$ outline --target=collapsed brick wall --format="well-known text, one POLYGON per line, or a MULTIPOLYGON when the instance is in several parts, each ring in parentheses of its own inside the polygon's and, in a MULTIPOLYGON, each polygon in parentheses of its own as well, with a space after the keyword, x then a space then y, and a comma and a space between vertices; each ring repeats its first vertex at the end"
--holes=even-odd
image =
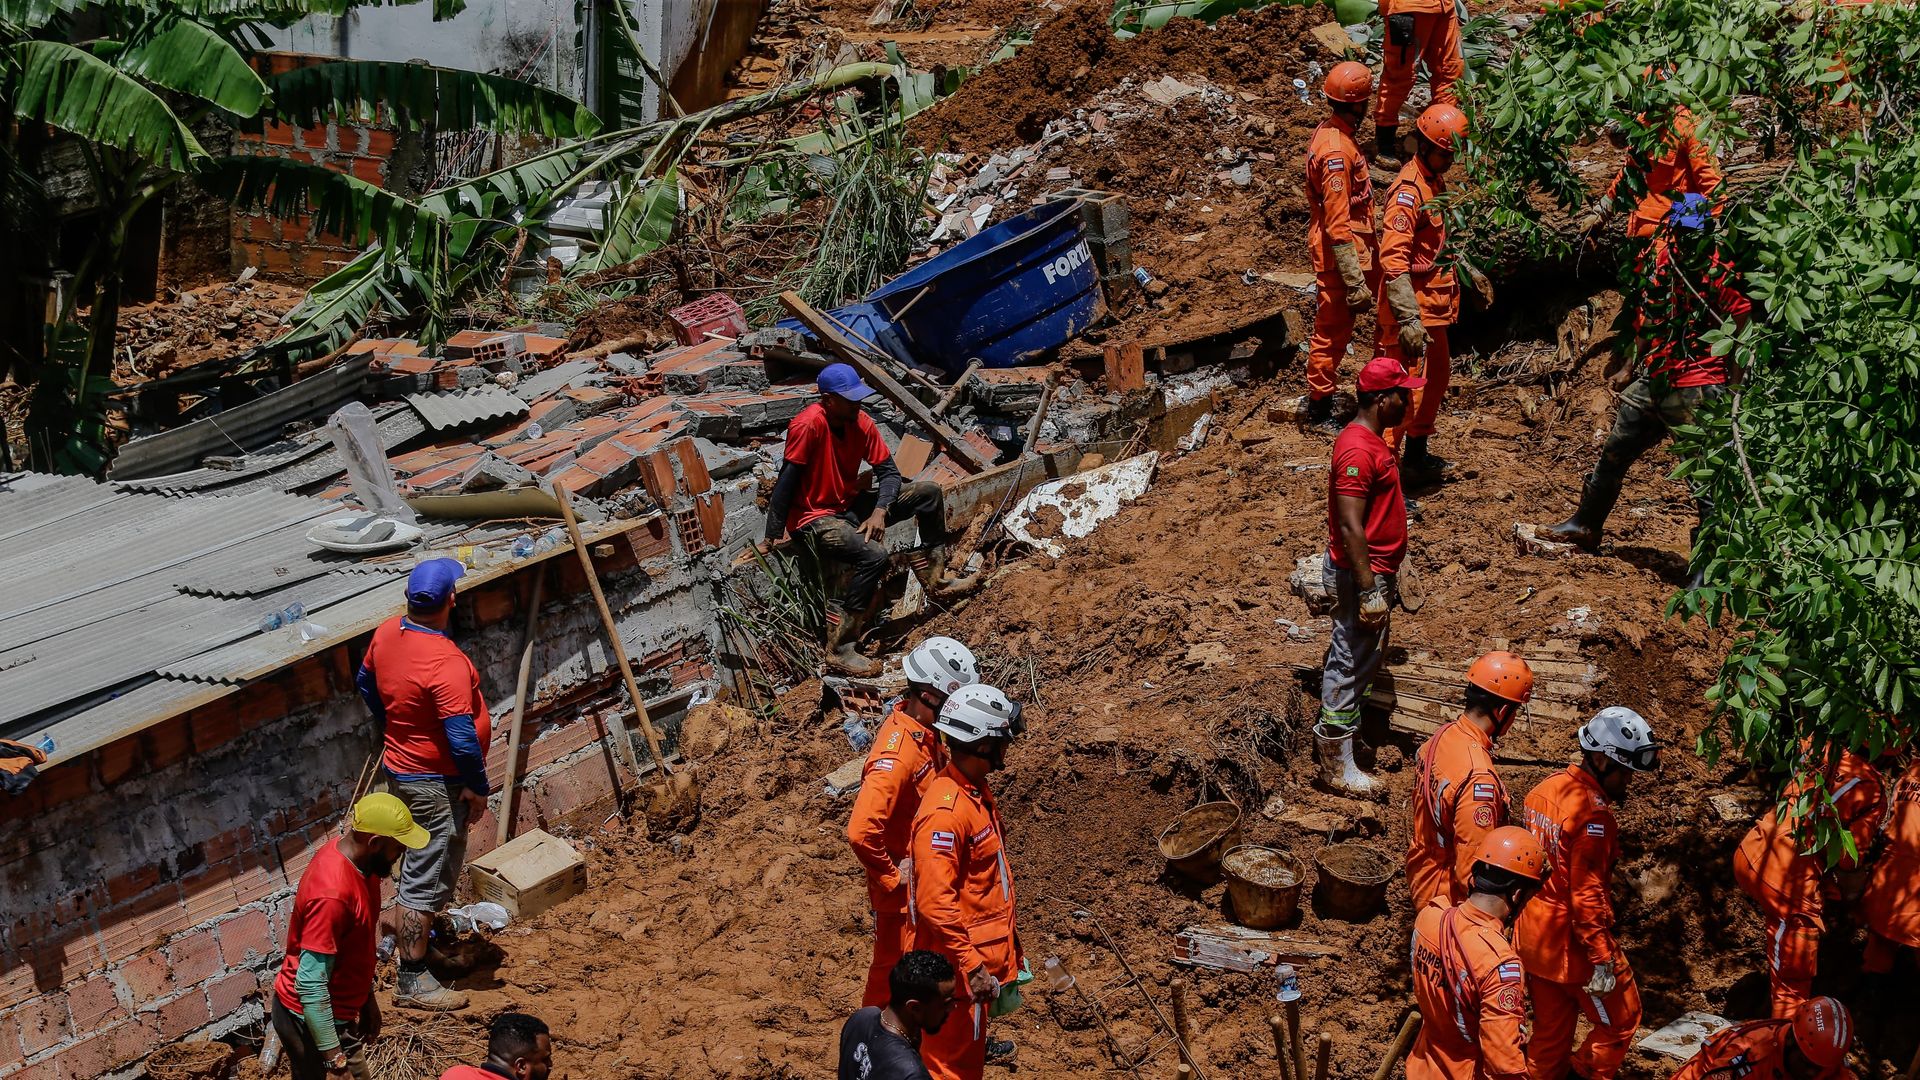
MULTIPOLYGON (((394 160, 403 138, 393 129, 379 124, 338 122, 300 128, 269 120, 258 133, 243 131, 234 134, 234 152, 271 155, 322 166, 386 189, 411 192, 394 160)), ((235 210, 231 223, 232 256, 236 271, 250 264, 269 279, 308 284, 324 277, 359 255, 363 247, 338 234, 316 232, 307 214, 281 220, 265 213, 245 214, 235 210)), ((311 54, 275 52, 263 56, 270 76, 333 59, 311 54)), ((407 143, 422 144, 421 139, 409 137, 407 143)))
MULTIPOLYGON (((259 1020, 281 955, 294 888, 315 851, 330 839, 376 749, 377 731, 352 685, 364 638, 293 665, 224 697, 44 772, 21 797, 0 801, 0 867, 11 903, 0 931, 0 1079, 71 1080, 125 1073, 159 1045, 189 1037, 215 1037, 259 1020)), ((607 711, 625 700, 580 568, 570 554, 543 564, 550 575, 535 652, 515 830, 599 825, 613 803, 616 781, 603 743, 607 711)), ((710 575, 695 569, 666 529, 650 563, 639 560, 627 545, 600 566, 644 695, 653 700, 714 677, 715 607, 710 575)), ((497 784, 505 778, 510 708, 532 575, 525 570, 464 593, 456 632, 478 668, 496 720, 487 768, 497 784)), ((472 826, 470 859, 494 846, 499 793, 488 813, 472 826)))

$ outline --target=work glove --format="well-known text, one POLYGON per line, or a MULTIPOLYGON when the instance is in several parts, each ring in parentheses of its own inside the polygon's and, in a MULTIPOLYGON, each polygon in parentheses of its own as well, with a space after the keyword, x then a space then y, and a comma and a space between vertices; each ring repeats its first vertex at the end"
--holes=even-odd
POLYGON ((997 997, 1000 991, 1000 982, 981 965, 969 974, 967 979, 968 991, 975 1002, 989 1001, 997 997))
POLYGON ((1348 242, 1334 245, 1331 250, 1342 281, 1347 290, 1346 303, 1351 311, 1359 313, 1374 305, 1375 299, 1366 283, 1365 274, 1360 263, 1355 243, 1348 242))
POLYGON ((1595 965, 1591 976, 1584 988, 1588 994, 1604 995, 1613 991, 1617 985, 1617 979, 1614 961, 1608 961, 1595 965))
POLYGON ((913 885, 913 862, 911 856, 900 859, 895 867, 900 887, 911 892, 913 885))
POLYGON ((1398 339, 1410 362, 1415 362, 1424 355, 1428 342, 1428 336, 1422 323, 1418 301, 1409 275, 1403 274, 1388 281, 1385 287, 1387 301, 1398 327, 1398 339))
POLYGON ((1490 310, 1496 300, 1492 283, 1476 266, 1465 260, 1457 260, 1457 269, 1467 278, 1476 309, 1482 311, 1490 310))
POLYGON ((1387 588, 1384 582, 1380 582, 1372 589, 1360 594, 1359 600, 1358 619, 1361 624, 1370 629, 1380 629, 1388 624, 1390 613, 1390 600, 1387 588))

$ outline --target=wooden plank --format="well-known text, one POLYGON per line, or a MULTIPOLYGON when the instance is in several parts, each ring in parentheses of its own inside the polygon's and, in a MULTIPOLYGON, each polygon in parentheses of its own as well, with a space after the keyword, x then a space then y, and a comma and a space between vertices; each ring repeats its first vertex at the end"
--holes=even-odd
POLYGON ((1105 373, 1108 391, 1122 393, 1144 390, 1144 352, 1137 340, 1124 343, 1106 345, 1104 351, 1105 373))
POLYGON ((970 474, 983 472, 992 465, 978 450, 945 426, 928 407, 889 374, 875 357, 845 334, 835 322, 816 310, 796 293, 789 291, 780 295, 782 304, 836 355, 856 369, 865 381, 927 431, 930 436, 957 465, 970 474))

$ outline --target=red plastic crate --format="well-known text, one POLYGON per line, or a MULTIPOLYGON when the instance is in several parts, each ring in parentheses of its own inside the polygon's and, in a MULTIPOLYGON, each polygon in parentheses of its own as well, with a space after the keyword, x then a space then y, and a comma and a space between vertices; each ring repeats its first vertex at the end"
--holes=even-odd
POLYGON ((702 299, 671 310, 667 314, 674 327, 677 339, 684 345, 694 345, 706 340, 710 332, 737 339, 747 331, 743 308, 725 293, 715 293, 702 299))

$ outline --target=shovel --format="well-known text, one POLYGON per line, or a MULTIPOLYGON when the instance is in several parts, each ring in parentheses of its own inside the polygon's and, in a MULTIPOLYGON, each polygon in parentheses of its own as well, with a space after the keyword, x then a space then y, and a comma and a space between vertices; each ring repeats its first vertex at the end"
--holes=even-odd
MULTIPOLYGON (((560 511, 581 565, 626 688, 632 702, 658 773, 653 780, 642 782, 643 811, 650 835, 661 836, 689 830, 698 818, 700 803, 700 784, 696 766, 685 764, 677 771, 669 766, 634 676, 622 640, 603 593, 596 569, 583 539, 571 503, 570 493, 556 485, 554 492, 560 511)), ((615 712, 608 717, 633 776, 639 781, 643 775, 625 721, 615 712)))

